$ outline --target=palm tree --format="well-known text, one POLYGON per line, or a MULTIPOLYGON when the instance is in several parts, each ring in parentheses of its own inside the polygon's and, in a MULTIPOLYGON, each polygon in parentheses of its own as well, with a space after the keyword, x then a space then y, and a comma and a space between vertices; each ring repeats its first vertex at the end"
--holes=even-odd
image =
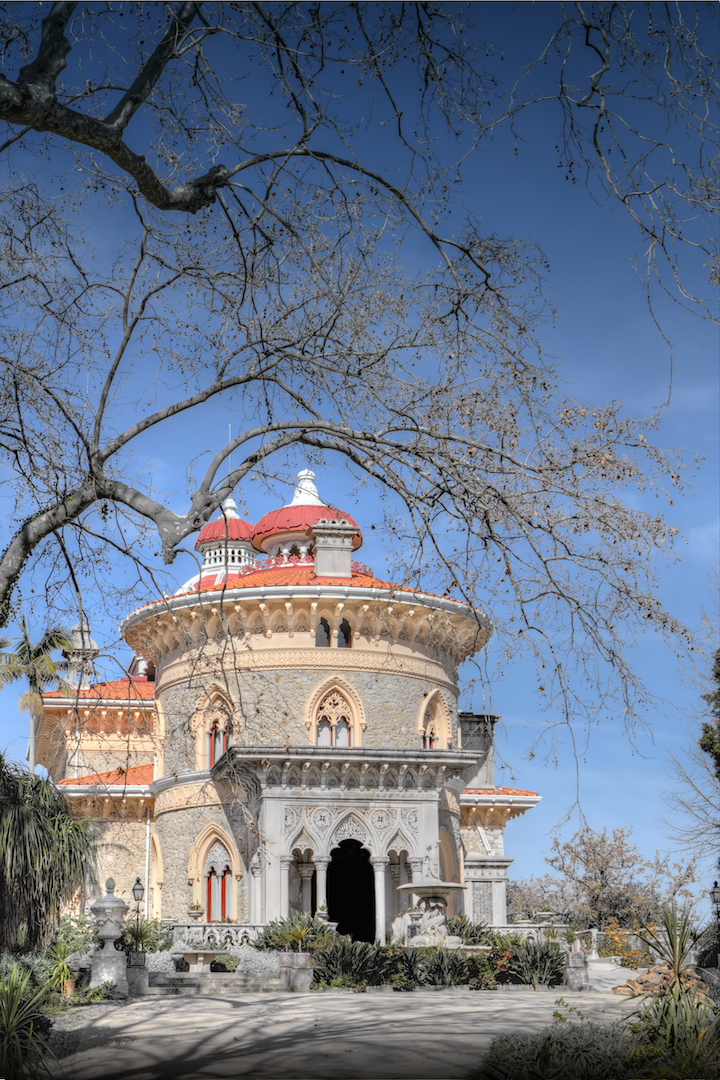
MULTIPOLYGON (((38 642, 34 644, 30 640, 25 619, 21 617, 19 625, 20 635, 11 652, 0 652, 0 689, 10 683, 26 677, 29 687, 20 697, 18 703, 21 710, 30 712, 28 752, 28 765, 30 773, 34 773, 36 761, 35 740, 37 728, 42 712, 42 693, 47 687, 63 686, 62 674, 67 668, 66 662, 53 660, 51 654, 58 650, 72 649, 71 632, 60 626, 48 628, 38 642)), ((0 638, 0 649, 7 649, 12 643, 9 638, 0 638)))
POLYGON ((75 817, 66 799, 52 781, 37 777, 10 762, 0 752, 0 940, 0 951, 15 947, 22 941, 25 947, 32 948, 46 943, 52 936, 58 922, 61 905, 70 900, 95 868, 96 835, 91 822, 75 817))

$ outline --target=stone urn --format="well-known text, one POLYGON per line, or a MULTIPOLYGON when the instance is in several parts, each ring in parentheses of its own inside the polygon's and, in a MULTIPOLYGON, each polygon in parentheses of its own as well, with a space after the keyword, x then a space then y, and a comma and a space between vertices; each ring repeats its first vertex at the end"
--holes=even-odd
POLYGON ((129 908, 120 897, 114 896, 115 882, 110 877, 106 882, 106 895, 96 901, 90 906, 90 910, 97 923, 97 932, 102 946, 93 954, 91 965, 91 974, 90 987, 96 987, 105 982, 113 982, 117 996, 128 996, 127 963, 125 953, 115 949, 114 942, 120 937, 122 923, 129 908))
POLYGON ((192 908, 187 908, 187 914, 190 919, 196 922, 204 917, 204 912, 202 909, 192 908))

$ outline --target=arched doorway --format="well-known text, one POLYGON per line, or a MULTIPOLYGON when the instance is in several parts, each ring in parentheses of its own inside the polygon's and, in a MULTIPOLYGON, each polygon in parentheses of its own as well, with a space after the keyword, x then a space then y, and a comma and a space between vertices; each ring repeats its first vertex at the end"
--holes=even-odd
POLYGON ((332 852, 327 877, 327 893, 328 913, 330 921, 338 923, 338 932, 349 935, 353 940, 373 942, 375 938, 375 914, 374 875, 369 860, 369 853, 356 839, 343 840, 332 852))

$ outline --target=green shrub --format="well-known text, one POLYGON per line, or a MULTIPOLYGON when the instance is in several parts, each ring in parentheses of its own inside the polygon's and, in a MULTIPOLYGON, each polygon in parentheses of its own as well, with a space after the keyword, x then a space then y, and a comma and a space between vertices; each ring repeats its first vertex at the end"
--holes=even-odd
POLYGON ((485 945, 490 943, 489 939, 493 936, 486 925, 474 923, 465 915, 448 918, 445 923, 449 935, 460 937, 465 945, 485 945))
POLYGON ((27 1076, 35 1077, 46 1070, 45 1059, 53 1056, 46 1040, 52 1023, 41 1009, 51 990, 49 983, 33 988, 31 984, 32 972, 14 964, 9 970, 4 972, 0 984, 0 1075, 6 1080, 22 1080, 27 1076))
POLYGON ((47 948, 48 956, 51 962, 50 979, 51 984, 55 990, 62 991, 67 980, 75 979, 77 972, 69 965, 69 958, 73 950, 67 942, 59 940, 47 948))
POLYGON ((315 981, 323 985, 339 985, 356 986, 360 984, 371 985, 380 985, 391 980, 396 957, 389 955, 387 950, 378 948, 366 942, 353 941, 341 935, 336 935, 336 939, 317 951, 314 956, 315 974, 315 981))
POLYGON ((70 946, 70 952, 89 953, 93 947, 99 943, 96 920, 91 916, 65 916, 60 921, 56 941, 62 941, 70 946))
POLYGON ((287 919, 270 922, 252 942, 253 947, 263 950, 288 951, 302 951, 313 952, 328 945, 340 936, 323 921, 309 915, 292 913, 287 919))
POLYGON ((713 1004, 702 1000, 696 992, 684 990, 677 984, 662 994, 655 996, 637 1012, 627 1017, 625 1022, 632 1035, 632 1046, 627 1060, 638 1077, 707 1077, 720 1075, 720 1012, 713 1004))
POLYGON ((556 985, 562 982, 565 968, 565 953, 557 943, 524 941, 511 949, 506 968, 508 975, 522 984, 543 985, 556 985))
POLYGON ((430 955, 424 956, 421 967, 422 980, 425 985, 447 986, 467 984, 468 980, 468 974, 466 958, 457 952, 440 948, 430 950, 430 955))
POLYGON ((468 1074, 467 1080, 623 1080, 622 1059, 630 1049, 630 1036, 617 1024, 604 1026, 587 1023, 563 1023, 534 1035, 515 1034, 499 1036, 492 1043, 489 1053, 480 1068, 468 1074))
POLYGON ((112 997, 114 992, 114 983, 107 981, 95 987, 86 985, 77 990, 75 995, 74 1004, 79 1005, 88 1005, 95 1004, 112 997))
POLYGON ((240 962, 239 957, 229 954, 225 954, 221 953, 214 956, 209 968, 213 972, 235 972, 240 962))
POLYGON ((169 950, 172 946, 172 929, 164 926, 159 920, 153 920, 137 919, 131 916, 125 920, 122 929, 121 936, 117 943, 118 947, 125 950, 131 949, 137 951, 156 952, 169 950))

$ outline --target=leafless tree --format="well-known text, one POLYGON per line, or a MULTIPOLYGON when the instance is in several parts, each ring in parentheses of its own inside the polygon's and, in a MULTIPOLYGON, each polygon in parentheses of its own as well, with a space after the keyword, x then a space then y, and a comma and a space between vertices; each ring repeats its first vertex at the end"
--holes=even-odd
POLYGON ((514 918, 533 916, 538 910, 551 910, 565 913, 576 926, 605 928, 612 919, 625 928, 657 918, 662 909, 674 903, 687 904, 691 896, 688 886, 695 880, 695 866, 692 861, 685 864, 671 864, 668 857, 656 853, 654 860, 645 859, 631 841, 632 828, 615 829, 609 836, 606 829, 599 833, 586 826, 565 842, 555 839, 546 861, 558 876, 546 875, 526 881, 512 882, 509 889, 509 912, 514 918))
MULTIPOLYGON (((360 481, 390 493, 385 527, 398 538, 396 573, 463 593, 474 605, 496 600, 505 657, 527 648, 537 660, 539 690, 570 718, 594 718, 606 702, 618 700, 629 725, 649 699, 624 654, 641 627, 654 627, 676 644, 686 633, 654 596, 654 559, 672 543, 673 527, 622 502, 624 491, 679 482, 678 465, 653 444, 654 419, 631 420, 617 403, 593 408, 563 396, 532 335, 548 311, 542 296, 543 254, 528 243, 487 234, 471 219, 460 230, 451 214, 450 183, 463 161, 498 129, 548 102, 538 64, 508 95, 499 84, 495 59, 454 6, 378 4, 125 4, 117 8, 59 2, 39 18, 35 8, 10 4, 4 14, 0 111, 10 180, 2 209, 2 378, 0 441, 15 486, 18 527, 0 559, 0 606, 7 621, 24 569, 48 596, 104 572, 116 554, 131 557, 140 591, 158 577, 150 545, 159 534, 165 564, 229 495, 255 476, 286 483, 297 446, 313 460, 342 457, 360 481), (190 466, 188 508, 178 513, 139 459, 178 417, 192 420, 216 400, 232 408, 236 435, 190 466), (423 270, 409 273, 406 241, 415 234, 429 247, 423 270), (52 167, 31 184, 28 167, 52 153, 52 167), (101 226, 106 245, 89 242, 101 226)), ((688 9, 646 7, 559 7, 559 25, 541 59, 556 58, 568 169, 598 169, 602 187, 634 217, 649 265, 667 258, 676 297, 704 310, 683 284, 681 247, 709 256, 704 216, 714 202, 707 160, 714 73, 688 9), (656 115, 691 126, 692 169, 657 126, 656 115), (637 96, 654 117, 638 127, 637 96), (602 67, 573 64, 582 50, 602 67), (648 26, 636 30, 635 10, 647 12, 648 26)))

